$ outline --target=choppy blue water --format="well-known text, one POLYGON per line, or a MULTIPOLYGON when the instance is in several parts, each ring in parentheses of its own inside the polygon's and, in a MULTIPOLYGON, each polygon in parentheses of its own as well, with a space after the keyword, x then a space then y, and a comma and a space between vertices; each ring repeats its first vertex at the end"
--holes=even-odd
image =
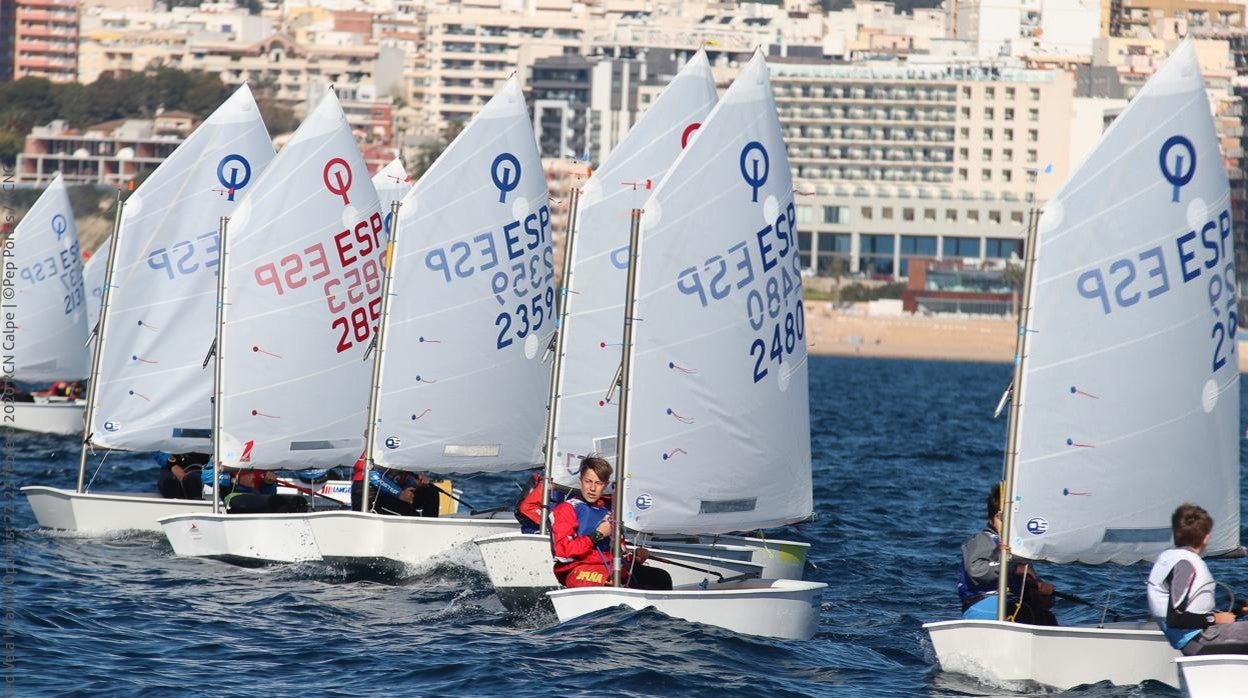
MULTIPOLYGON (((810 642, 771 641, 669 619, 653 611, 610 610, 579 623, 560 626, 552 615, 521 617, 505 613, 484 576, 448 565, 400 579, 372 578, 307 564, 247 569, 209 561, 176 558, 162 537, 151 535, 88 539, 37 530, 25 499, 16 498, 15 585, 0 587, 17 662, 4 676, 17 695, 518 695, 817 695, 882 696, 999 694, 1000 690, 937 671, 922 623, 956 616, 953 571, 960 542, 980 526, 985 490, 1000 473, 1004 423, 990 418, 1010 371, 1005 365, 811 358, 811 382, 816 522, 773 534, 813 543, 807 578, 827 582, 819 634, 810 642)), ((1142 613, 1144 568, 1049 566, 1041 573, 1064 589, 1091 599, 1112 588, 1111 606, 1142 613)), ((15 484, 73 485, 78 460, 74 439, 18 435, 15 484)), ((149 489, 155 469, 146 454, 113 454, 95 477, 96 491, 149 489)), ((519 475, 457 481, 476 506, 513 500, 519 475)), ((1075 691, 1086 696, 1177 695, 1162 685, 1122 688, 1097 685, 1075 691)), ((1218 579, 1248 592, 1248 561, 1214 562, 1218 579)), ((1057 612, 1065 622, 1093 620, 1091 609, 1066 606, 1057 612)))

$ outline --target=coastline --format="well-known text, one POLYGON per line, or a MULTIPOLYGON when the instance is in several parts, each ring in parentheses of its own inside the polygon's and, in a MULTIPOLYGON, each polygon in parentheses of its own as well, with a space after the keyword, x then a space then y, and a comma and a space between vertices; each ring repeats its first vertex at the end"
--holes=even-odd
MULTIPOLYGON (((1012 317, 961 316, 955 315, 928 316, 904 314, 872 314, 862 303, 847 311, 834 309, 833 303, 824 301, 806 301, 805 306, 808 352, 813 355, 1005 363, 1012 361, 1015 348, 1016 320, 1012 317)), ((1238 356, 1240 373, 1248 372, 1248 342, 1240 341, 1238 356)))

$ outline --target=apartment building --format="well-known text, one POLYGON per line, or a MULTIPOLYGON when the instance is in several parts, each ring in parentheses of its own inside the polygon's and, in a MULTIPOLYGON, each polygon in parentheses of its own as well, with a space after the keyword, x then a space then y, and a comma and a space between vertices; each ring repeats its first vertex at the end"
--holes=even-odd
POLYGON ((9 81, 13 79, 13 50, 15 23, 16 4, 15 0, 0 0, 0 81, 9 81))
POLYGON ((171 111, 158 114, 154 119, 121 119, 98 124, 79 131, 59 120, 34 128, 26 138, 23 152, 17 155, 15 166, 18 182, 38 185, 45 184, 59 171, 67 183, 83 183, 121 186, 145 170, 154 170, 190 134, 198 120, 193 114, 171 111))
POLYGON ((55 82, 75 82, 77 75, 79 0, 15 0, 13 20, 13 77, 17 79, 28 76, 45 78, 55 82))

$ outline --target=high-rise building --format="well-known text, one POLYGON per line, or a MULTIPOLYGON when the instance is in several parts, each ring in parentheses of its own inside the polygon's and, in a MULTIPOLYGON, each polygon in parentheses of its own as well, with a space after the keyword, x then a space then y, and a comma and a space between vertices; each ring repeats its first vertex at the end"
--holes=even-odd
POLYGON ((13 43, 13 77, 18 79, 29 76, 46 78, 55 82, 74 82, 77 78, 79 6, 78 0, 15 0, 13 43))
POLYGON ((11 81, 14 76, 13 57, 16 4, 15 0, 0 0, 0 82, 11 81))

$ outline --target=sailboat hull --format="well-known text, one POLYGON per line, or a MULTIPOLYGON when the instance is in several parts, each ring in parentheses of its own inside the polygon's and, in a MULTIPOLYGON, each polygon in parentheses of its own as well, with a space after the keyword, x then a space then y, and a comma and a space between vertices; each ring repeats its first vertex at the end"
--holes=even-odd
POLYGON ((1248 655, 1208 655, 1204 656, 1180 657, 1176 661, 1184 694, 1190 698, 1221 698, 1248 697, 1248 655))
POLYGON ((433 518, 392 516, 369 513, 341 511, 312 515, 307 518, 322 559, 335 564, 374 566, 397 565, 421 565, 439 557, 448 557, 457 563, 483 571, 480 557, 469 544, 478 538, 518 531, 519 526, 510 512, 494 512, 487 516, 470 517, 454 516, 433 518))
POLYGON ((655 591, 608 587, 565 589, 547 592, 561 623, 604 609, 622 605, 637 609, 653 607, 669 616, 723 628, 744 634, 795 640, 807 640, 813 637, 818 628, 822 593, 827 584, 812 582, 780 579, 776 580, 753 580, 722 585, 705 590, 696 588, 655 591))
POLYGON ((214 514, 210 512, 187 514, 160 519, 159 523, 177 556, 210 558, 245 565, 315 561, 321 557, 306 514, 214 514))
POLYGON ((1033 682, 1062 690, 1107 680, 1118 685, 1134 685, 1149 679, 1178 688, 1178 676, 1174 660, 1179 655, 1152 622, 1114 623, 1101 627, 1044 627, 997 621, 956 620, 925 624, 942 671, 965 674, 994 685, 1033 682))
POLYGON ((654 545, 669 550, 678 550, 683 548, 682 544, 694 546, 686 549, 693 551, 709 546, 715 552, 698 552, 702 554, 718 557, 735 557, 734 552, 742 548, 748 550, 748 557, 742 558, 763 566, 763 577, 770 579, 784 579, 801 580, 804 575, 806 559, 810 544, 801 542, 728 535, 702 535, 693 537, 675 536, 657 536, 654 540, 654 545))
POLYGON ((77 435, 83 433, 85 401, 49 401, 45 398, 36 398, 36 402, 20 402, 10 403, 14 411, 14 421, 9 426, 17 430, 60 435, 77 435))
MULTIPOLYGON (((503 605, 511 611, 518 611, 537 606, 550 606, 545 592, 558 589, 559 585, 553 573, 554 562, 551 553, 549 535, 512 533, 475 540, 487 572, 503 605)), ((651 559, 647 566, 665 570, 670 574, 675 586, 696 585, 705 580, 714 583, 720 578, 715 573, 726 578, 738 577, 757 578, 763 576, 763 566, 746 560, 713 557, 713 552, 697 554, 684 550, 679 551, 662 548, 651 548, 651 553, 680 564, 672 564, 651 559), (688 567, 702 568, 697 571, 688 567)))
POLYGON ((92 493, 80 493, 70 490, 41 486, 28 486, 20 489, 27 498, 40 527, 54 529, 74 531, 86 534, 102 534, 123 530, 162 531, 158 519, 177 515, 211 511, 211 502, 165 499, 156 494, 138 493, 114 494, 92 493))

